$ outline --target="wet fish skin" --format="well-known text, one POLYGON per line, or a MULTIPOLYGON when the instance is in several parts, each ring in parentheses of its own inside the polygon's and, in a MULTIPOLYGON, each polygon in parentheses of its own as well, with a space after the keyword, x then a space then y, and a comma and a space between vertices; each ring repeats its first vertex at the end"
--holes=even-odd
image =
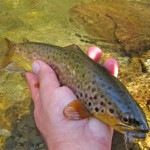
POLYGON ((36 60, 40 60, 44 61, 51 66, 54 70, 61 84, 67 86, 74 92, 77 97, 92 115, 97 118, 103 121, 117 130, 130 136, 134 135, 134 138, 142 139, 146 137, 146 133, 150 130, 144 113, 143 111, 122 83, 116 78, 109 73, 104 67, 97 63, 92 60, 82 52, 80 48, 74 45, 66 47, 61 47, 52 45, 26 41, 22 43, 16 44, 6 39, 8 46, 8 50, 9 54, 2 65, 2 68, 6 67, 11 62, 15 63, 14 67, 16 71, 18 67, 16 64, 20 64, 21 66, 18 70, 22 67, 23 70, 27 71, 31 71, 31 64, 36 60))

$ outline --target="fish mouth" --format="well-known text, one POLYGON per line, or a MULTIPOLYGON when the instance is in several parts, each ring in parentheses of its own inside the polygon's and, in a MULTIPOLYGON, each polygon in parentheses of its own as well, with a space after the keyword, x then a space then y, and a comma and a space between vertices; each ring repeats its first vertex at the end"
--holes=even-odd
POLYGON ((127 137, 133 137, 131 138, 141 139, 141 140, 146 138, 146 133, 138 132, 136 132, 132 131, 134 132, 131 131, 129 132, 127 132, 125 133, 127 137))
POLYGON ((120 131, 124 133, 126 136, 127 137, 129 137, 130 139, 130 137, 134 139, 141 139, 141 140, 146 138, 146 135, 147 131, 143 130, 136 129, 132 126, 128 126, 123 124, 119 124, 115 125, 115 127, 119 127, 120 131))
POLYGON ((115 125, 115 127, 119 127, 123 132, 134 130, 135 128, 131 126, 129 126, 122 124, 119 124, 115 125))

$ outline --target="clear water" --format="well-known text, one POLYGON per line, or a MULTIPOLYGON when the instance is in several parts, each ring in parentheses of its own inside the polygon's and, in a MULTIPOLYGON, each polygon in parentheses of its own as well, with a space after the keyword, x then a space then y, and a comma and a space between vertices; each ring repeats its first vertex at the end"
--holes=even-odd
MULTIPOLYGON (((70 19, 70 15, 69 11, 75 4, 83 2, 83 0, 73 1, 75 0, 64 0, 60 1, 52 0, 27 0, 29 1, 23 0, 4 0, 0 2, 0 36, 2 37, 6 37, 14 40, 15 41, 20 41, 24 38, 30 39, 31 40, 60 45, 68 45, 69 43, 73 43, 77 42, 74 36, 75 33, 80 32, 85 32, 81 30, 76 28, 71 24, 70 19)), ((84 0, 84 2, 89 2, 89 0, 84 0)))

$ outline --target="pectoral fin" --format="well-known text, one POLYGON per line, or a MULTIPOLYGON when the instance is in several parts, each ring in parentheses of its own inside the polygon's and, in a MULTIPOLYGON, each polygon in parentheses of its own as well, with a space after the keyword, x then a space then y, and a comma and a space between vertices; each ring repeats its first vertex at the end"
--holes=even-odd
POLYGON ((74 100, 74 101, 70 103, 66 106, 64 110, 64 114, 68 119, 73 120, 78 120, 86 118, 91 116, 90 112, 88 111, 86 107, 82 104, 80 100, 74 100))

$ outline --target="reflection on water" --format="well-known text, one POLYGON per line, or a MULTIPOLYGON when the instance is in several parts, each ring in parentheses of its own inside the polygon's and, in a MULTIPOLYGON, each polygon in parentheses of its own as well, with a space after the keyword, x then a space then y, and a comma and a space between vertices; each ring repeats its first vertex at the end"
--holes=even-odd
MULTIPOLYGON (((105 53, 103 58, 114 57, 119 61, 120 67, 120 74, 119 78, 123 81, 137 101, 143 108, 150 123, 150 113, 146 106, 148 100, 150 100, 150 74, 150 36, 148 31, 149 29, 150 21, 149 10, 150 4, 149 0, 136 0, 128 3, 127 1, 121 0, 99 0, 98 3, 92 0, 80 0, 76 1, 72 0, 64 0, 60 1, 52 0, 4 0, 0 2, 0 37, 6 37, 16 42, 20 42, 24 37, 32 41, 36 41, 64 46, 75 43, 79 45, 84 49, 93 43, 101 46, 105 53), (131 48, 133 50, 133 54, 130 58, 129 56, 131 48), (134 53, 138 55, 140 51, 140 57, 134 53)), ((4 71, 0 71, 0 110, 1 116, 0 121, 0 149, 5 145, 7 150, 12 149, 41 149, 46 149, 35 127, 35 125, 31 116, 32 110, 31 98, 30 96, 28 87, 25 81, 24 76, 20 74, 8 73, 4 71), (31 135, 31 130, 33 131, 31 135), (30 134, 30 139, 28 138, 30 134)), ((150 137, 144 142, 140 143, 142 147, 146 146, 150 147, 150 137)), ((4 53, 2 48, 0 50, 0 54, 4 53)))

